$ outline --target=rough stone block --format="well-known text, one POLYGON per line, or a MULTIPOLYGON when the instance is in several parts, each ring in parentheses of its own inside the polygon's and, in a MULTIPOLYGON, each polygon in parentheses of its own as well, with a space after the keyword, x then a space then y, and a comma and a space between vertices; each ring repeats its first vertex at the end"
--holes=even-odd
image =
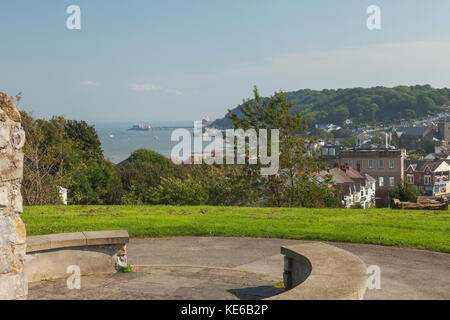
POLYGON ((5 300, 18 299, 26 296, 28 292, 28 282, 26 277, 24 273, 19 274, 10 274, 0 275, 0 300, 5 300))
POLYGON ((24 244, 26 240, 26 233, 25 226, 22 221, 19 217, 11 217, 0 217, 0 246, 8 246, 20 244, 24 244))
POLYGON ((23 128, 21 127, 15 127, 14 130, 12 137, 12 141, 14 148, 19 149, 20 149, 24 146, 25 142, 25 132, 23 128))
POLYGON ((13 188, 12 192, 11 190, 12 200, 12 207, 14 211, 18 213, 22 213, 23 211, 23 201, 21 193, 19 188, 13 188))
POLYGON ((23 153, 20 151, 16 151, 13 155, 7 154, 0 154, 0 177, 2 181, 21 180, 23 176, 23 153))
POLYGON ((0 274, 3 274, 11 272, 11 267, 9 263, 9 261, 6 256, 0 256, 0 274))
POLYGON ((9 195, 8 188, 9 187, 4 186, 0 187, 0 207, 7 207, 9 204, 9 195))
POLYGON ((10 137, 10 127, 6 126, 1 126, 0 129, 0 148, 5 148, 9 145, 10 137))

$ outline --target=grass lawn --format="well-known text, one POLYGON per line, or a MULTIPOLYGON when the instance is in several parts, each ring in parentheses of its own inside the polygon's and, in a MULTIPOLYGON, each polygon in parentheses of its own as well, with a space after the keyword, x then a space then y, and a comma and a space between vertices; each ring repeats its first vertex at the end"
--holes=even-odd
POLYGON ((25 207, 22 217, 26 225, 28 236, 56 233, 88 231, 126 229, 132 237, 155 237, 188 235, 203 236, 261 237, 318 240, 375 244, 426 249, 450 253, 450 211, 406 211, 386 209, 329 209, 228 207, 188 206, 181 207, 167 206, 43 206, 41 207, 25 207))

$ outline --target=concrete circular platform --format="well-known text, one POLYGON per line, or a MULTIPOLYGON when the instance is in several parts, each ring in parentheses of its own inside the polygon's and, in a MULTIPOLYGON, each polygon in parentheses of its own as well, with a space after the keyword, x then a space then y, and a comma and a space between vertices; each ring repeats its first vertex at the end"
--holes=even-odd
POLYGON ((158 299, 209 300, 235 300, 239 299, 252 300, 263 299, 285 291, 279 287, 282 279, 250 272, 239 271, 226 268, 190 267, 183 266, 153 267, 147 266, 143 267, 134 267, 132 272, 107 275, 95 275, 81 277, 80 289, 68 289, 66 279, 43 281, 30 284, 28 299, 35 300, 72 299, 70 300, 83 299, 133 300, 148 299, 154 300, 158 299))
MULTIPOLYGON (((89 292, 82 294, 83 289, 78 292, 67 293, 65 280, 51 281, 30 285, 29 299, 44 297, 78 298, 94 299, 102 297, 106 299, 258 299, 271 296, 281 292, 279 288, 274 288, 273 284, 281 279, 283 271, 283 256, 279 253, 281 246, 310 242, 295 240, 215 237, 172 237, 166 238, 131 239, 128 249, 129 263, 136 266, 149 266, 149 272, 137 268, 136 272, 97 277, 83 277, 82 281, 89 292), (122 291, 115 292, 109 289, 113 287, 122 291), (245 279, 244 284, 237 279, 245 279), (267 276, 260 279, 261 274, 267 276)), ((362 259, 367 266, 376 265, 381 269, 381 289, 367 290, 364 299, 450 299, 450 254, 410 249, 372 245, 328 242, 328 244, 347 250, 362 259)))

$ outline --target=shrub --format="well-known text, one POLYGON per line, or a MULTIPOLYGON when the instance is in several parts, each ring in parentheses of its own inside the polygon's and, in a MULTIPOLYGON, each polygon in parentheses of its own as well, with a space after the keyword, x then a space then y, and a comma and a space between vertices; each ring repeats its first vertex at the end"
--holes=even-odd
POLYGON ((184 179, 172 178, 161 178, 161 182, 159 186, 150 189, 150 194, 153 203, 157 204, 178 205, 205 205, 208 200, 208 191, 203 185, 195 180, 191 176, 184 179))
POLYGON ((414 185, 409 185, 406 179, 402 182, 404 183, 400 183, 390 190, 389 191, 389 196, 391 200, 391 207, 393 204, 393 199, 398 199, 403 202, 410 202, 415 201, 418 195, 418 191, 416 186, 414 185))

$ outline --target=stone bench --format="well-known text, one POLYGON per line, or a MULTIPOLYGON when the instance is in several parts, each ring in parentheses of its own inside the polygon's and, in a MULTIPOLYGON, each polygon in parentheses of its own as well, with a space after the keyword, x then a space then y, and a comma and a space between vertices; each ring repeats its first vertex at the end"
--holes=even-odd
POLYGON ((307 243, 285 247, 281 247, 281 252, 284 256, 284 284, 287 291, 279 295, 269 298, 275 300, 360 300, 363 298, 367 284, 367 269, 365 263, 360 259, 354 255, 346 251, 333 246, 322 243, 307 243))
POLYGON ((129 241, 129 236, 127 231, 123 230, 116 231, 103 231, 83 232, 56 234, 27 237, 27 244, 25 266, 25 273, 29 282, 68 277, 67 268, 73 265, 79 267, 82 275, 91 274, 112 273, 127 267, 126 246, 129 241))

